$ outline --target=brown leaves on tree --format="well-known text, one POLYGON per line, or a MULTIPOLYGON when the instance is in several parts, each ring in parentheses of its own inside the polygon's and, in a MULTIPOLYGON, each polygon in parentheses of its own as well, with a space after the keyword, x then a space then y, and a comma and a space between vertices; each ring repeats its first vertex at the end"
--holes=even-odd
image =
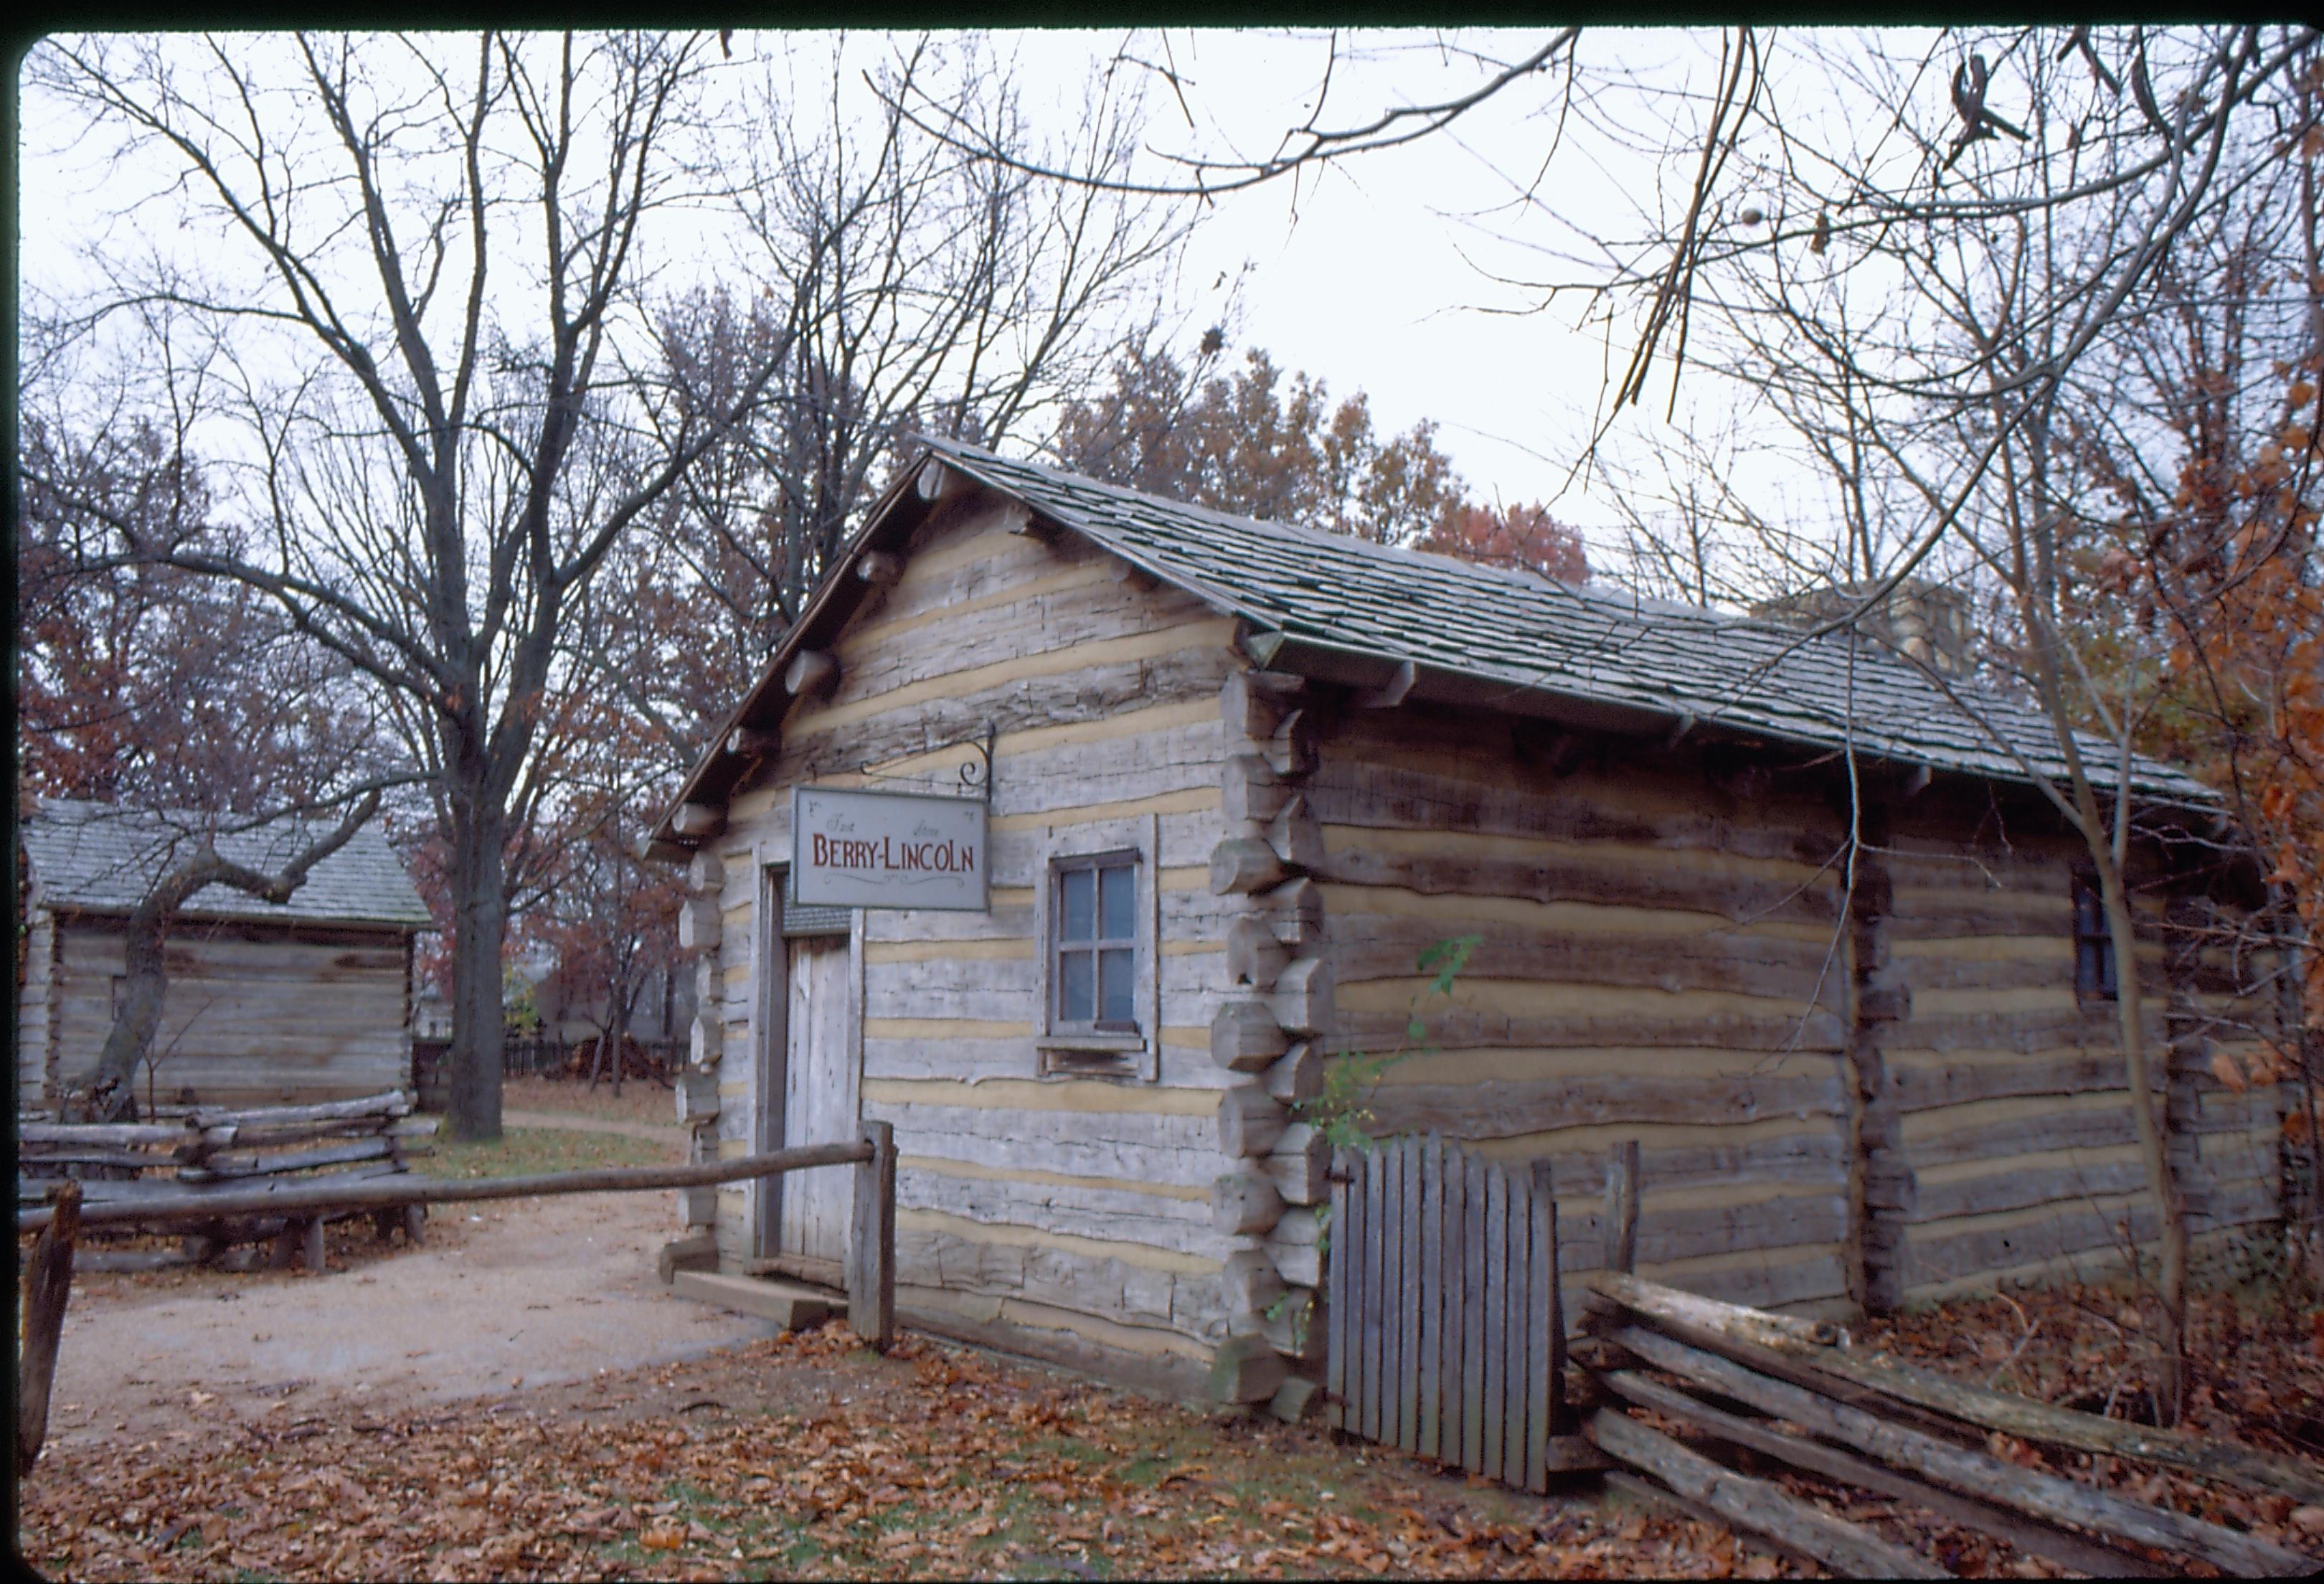
POLYGON ((1566 583, 1586 582, 1588 571, 1584 543, 1579 531, 1556 521, 1544 505, 1525 504, 1502 509, 1469 504, 1447 514, 1421 542, 1421 548, 1510 570, 1523 570, 1566 583))
POLYGON ((1300 372, 1285 377, 1263 349, 1250 348, 1239 370, 1213 371, 1225 339, 1216 329, 1205 336, 1191 368, 1164 352, 1138 348, 1118 364, 1111 390, 1068 403, 1055 444, 1064 465, 1110 482, 1231 513, 1343 533, 1385 544, 1411 545, 1578 582, 1587 576, 1580 535, 1536 505, 1503 508, 1477 502, 1434 440, 1434 425, 1425 419, 1402 435, 1381 439, 1361 391, 1333 406, 1323 382, 1300 372))

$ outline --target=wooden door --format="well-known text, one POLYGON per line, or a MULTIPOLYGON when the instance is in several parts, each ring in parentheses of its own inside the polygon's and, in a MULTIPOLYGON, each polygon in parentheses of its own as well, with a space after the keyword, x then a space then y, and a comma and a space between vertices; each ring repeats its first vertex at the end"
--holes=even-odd
MULTIPOLYGON (((788 996, 785 1043, 782 1145, 786 1147, 854 1140, 860 1131, 859 1079, 850 1033, 850 949, 845 935, 798 937, 788 941, 788 996)), ((846 1257, 852 1200, 852 1172, 830 1166, 787 1174, 781 1179, 777 1252, 779 1255, 839 1263, 846 1257)))

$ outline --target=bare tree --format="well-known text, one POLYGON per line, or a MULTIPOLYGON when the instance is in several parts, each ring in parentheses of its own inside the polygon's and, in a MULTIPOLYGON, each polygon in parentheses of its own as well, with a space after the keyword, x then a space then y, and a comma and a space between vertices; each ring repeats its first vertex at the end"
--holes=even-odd
MULTIPOLYGON (((2095 435, 2153 442, 2163 430, 2126 399, 2146 329, 2192 306, 2173 286, 2218 228, 2254 211, 2315 122, 2310 79, 2319 54, 2312 32, 2249 28, 2164 36, 2056 29, 1953 39, 1920 61, 1886 60, 1876 48, 1831 51, 1825 60, 1839 99, 1897 105, 1888 148, 1831 146, 1823 125, 1791 123, 1784 96, 1763 94, 1751 135, 1731 134, 1749 204, 1692 211, 1668 242, 1674 290, 1701 295, 1690 355, 1699 374, 1775 422, 1826 482, 1840 532, 1832 536, 1831 566, 1852 575, 1862 598, 1824 625, 1855 621, 1947 552, 1961 575, 1999 597, 1988 675, 2037 703, 2051 725, 2060 772, 2034 765, 1991 725, 1971 690, 1945 690, 2036 784, 2087 849, 2116 967, 2116 1021, 2139 1146, 2160 1228, 2163 1408, 2175 1414, 2182 1388, 2188 1217, 2158 1087, 2149 1009, 2161 998, 2138 963, 2131 855, 2139 817, 2133 755, 2153 741, 2172 636, 2092 599, 2093 526, 2116 514, 2107 486, 2089 468, 2095 435), (1941 60, 1952 63, 1950 98, 1933 102, 1913 85, 1941 60)), ((1790 560, 1783 537, 1750 511, 1738 513, 1765 570, 1790 560)))
POLYGON ((728 433, 655 521, 741 651, 728 674, 748 671, 798 616, 854 517, 916 431, 998 446, 1039 428, 1061 400, 1090 384, 1129 335, 1152 323, 1190 218, 1171 207, 1108 190, 1107 180, 1128 166, 1139 116, 1138 97, 1095 86, 1063 144, 1038 137, 1019 108, 1015 83, 974 38, 937 45, 926 39, 900 43, 869 72, 878 90, 868 113, 849 120, 851 56, 834 46, 822 81, 797 92, 771 75, 752 96, 761 130, 738 197, 757 297, 706 290, 670 305, 661 319, 662 357, 699 399, 717 403, 763 359, 778 370, 749 421, 728 433), (899 107, 941 95, 949 125, 974 129, 981 148, 1008 151, 1010 160, 976 158, 918 131, 899 107), (1075 180, 1047 183, 1019 168, 1031 160, 1055 163, 1075 180))
POLYGON ((646 371, 648 250, 680 206, 724 190, 692 142, 715 116, 703 35, 483 36, 462 49, 438 38, 49 39, 27 58, 26 80, 42 112, 115 141, 123 224, 166 239, 189 227, 198 254, 110 255, 106 285, 75 305, 93 330, 137 312, 203 327, 222 350, 210 370, 217 420, 232 421, 240 508, 258 531, 234 552, 173 532, 135 537, 127 554, 256 588, 390 701, 409 749, 427 773, 448 848, 453 970, 450 1122, 456 1137, 494 1137, 500 1129, 501 990, 511 851, 537 801, 567 613, 616 542, 759 398, 775 362, 747 368, 714 409, 646 371))

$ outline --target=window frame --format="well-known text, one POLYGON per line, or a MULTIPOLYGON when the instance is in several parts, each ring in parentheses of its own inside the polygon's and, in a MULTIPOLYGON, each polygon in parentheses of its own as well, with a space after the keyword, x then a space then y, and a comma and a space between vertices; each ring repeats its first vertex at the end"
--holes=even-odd
POLYGON ((2074 949, 2074 987, 2078 1003, 2114 1004, 2119 1000, 2119 968, 2105 914, 2102 894, 2094 872, 2076 869, 2070 886, 2070 931, 2074 949))
POLYGON ((1050 895, 1049 926, 1044 946, 1050 968, 1047 1011, 1049 1032, 1061 1035, 1092 1034, 1142 1037, 1146 1031, 1137 1016, 1139 943, 1137 919, 1141 856, 1134 847, 1092 853, 1051 856, 1047 872, 1050 895), (1069 941, 1062 938, 1063 893, 1069 875, 1083 873, 1092 874, 1092 934, 1085 940, 1069 941), (1106 1019, 1102 1014, 1104 981, 1102 965, 1107 951, 1130 951, 1131 1017, 1128 1021, 1106 1019), (1064 963, 1069 954, 1089 959, 1093 1016, 1086 1020, 1067 1018, 1062 1005, 1065 979, 1064 963), (1104 933, 1104 874, 1126 871, 1131 890, 1130 934, 1119 937, 1104 933))
MULTIPOLYGON (((1044 1079, 1094 1079, 1157 1083, 1160 1042, 1158 816, 1146 815, 1046 828, 1035 857, 1034 919, 1035 1070, 1044 1079), (1133 1017, 1130 1025, 1067 1022, 1059 1015, 1062 956, 1072 949, 1085 949, 1091 954, 1093 996, 1099 989, 1098 952, 1125 944, 1111 935, 1071 944, 1060 940, 1063 878, 1067 873, 1127 867, 1132 885, 1131 988, 1133 1017)), ((1093 907, 1099 905, 1101 881, 1093 883, 1093 907)))

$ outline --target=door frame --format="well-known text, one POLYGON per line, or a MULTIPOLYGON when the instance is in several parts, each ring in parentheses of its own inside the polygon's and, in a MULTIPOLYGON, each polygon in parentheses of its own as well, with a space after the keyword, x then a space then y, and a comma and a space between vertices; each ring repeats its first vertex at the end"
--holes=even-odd
MULTIPOLYGON (((758 877, 758 905, 752 910, 757 931, 752 946, 754 984, 752 1087, 750 1124, 752 1151, 759 1153, 783 1147, 786 1131, 791 960, 791 942, 783 931, 788 863, 761 863, 758 877)), ((844 1060, 853 1063, 856 1077, 858 1121, 862 1117, 865 987, 864 910, 853 909, 845 933, 846 946, 844 1060)), ((751 1244, 756 1260, 779 1257, 782 1174, 753 1179, 751 1244)))
MULTIPOLYGON (((789 956, 781 924, 787 866, 762 864, 758 873, 757 938, 752 944, 755 997, 750 1149, 758 1154, 780 1147, 784 1133, 787 1079, 789 956)), ((751 1245, 754 1259, 770 1259, 779 1252, 781 1175, 753 1179, 751 1245)))

